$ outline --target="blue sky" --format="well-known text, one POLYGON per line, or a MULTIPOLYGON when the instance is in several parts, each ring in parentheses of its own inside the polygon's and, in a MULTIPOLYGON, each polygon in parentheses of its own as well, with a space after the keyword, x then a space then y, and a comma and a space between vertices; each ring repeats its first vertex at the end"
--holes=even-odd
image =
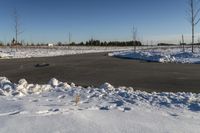
MULTIPOLYGON (((14 36, 13 19, 12 15, 15 7, 17 9, 20 16, 21 28, 24 32, 20 36, 20 40, 24 40, 26 42, 68 42, 68 33, 71 32, 72 36, 72 40, 76 42, 85 41, 92 37, 96 39, 105 40, 131 40, 131 29, 134 24, 138 31, 138 38, 144 41, 149 40, 161 40, 170 41, 174 39, 176 40, 182 34, 190 34, 190 25, 187 19, 186 14, 187 0, 1 0, 0 9, 0 40, 4 42, 11 40, 14 36)), ((200 31, 200 25, 198 25, 196 31, 200 31)))

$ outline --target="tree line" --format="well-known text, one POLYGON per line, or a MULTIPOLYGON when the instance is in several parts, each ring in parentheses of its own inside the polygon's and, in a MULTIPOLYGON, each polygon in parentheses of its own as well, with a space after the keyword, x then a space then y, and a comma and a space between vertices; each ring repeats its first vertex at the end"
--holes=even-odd
POLYGON ((73 45, 78 46, 76 45, 83 46, 140 46, 143 44, 139 41, 108 41, 110 42, 105 41, 103 42, 99 40, 91 40, 87 41, 85 43, 83 42, 77 43, 72 43, 68 45, 72 45, 73 47, 73 45))
POLYGON ((60 46, 142 46, 142 43, 139 41, 105 41, 95 40, 91 39, 91 40, 85 42, 75 43, 76 42, 69 43, 65 43, 59 42, 55 45, 60 46))
MULTIPOLYGON (((70 43, 65 43, 59 42, 53 45, 58 46, 142 46, 142 43, 139 41, 110 41, 106 42, 108 41, 93 40, 89 40, 89 41, 77 43, 74 42, 70 43)), ((11 46, 48 46, 48 43, 20 43, 13 45, 11 44, 13 43, 2 44, 4 43, 0 42, 0 46, 6 46, 4 45, 11 46)))

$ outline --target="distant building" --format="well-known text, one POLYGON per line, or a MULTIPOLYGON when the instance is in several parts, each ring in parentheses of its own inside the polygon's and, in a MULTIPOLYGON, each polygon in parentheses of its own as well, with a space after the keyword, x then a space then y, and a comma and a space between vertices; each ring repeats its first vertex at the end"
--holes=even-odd
POLYGON ((49 47, 53 47, 55 45, 51 43, 48 44, 49 47))

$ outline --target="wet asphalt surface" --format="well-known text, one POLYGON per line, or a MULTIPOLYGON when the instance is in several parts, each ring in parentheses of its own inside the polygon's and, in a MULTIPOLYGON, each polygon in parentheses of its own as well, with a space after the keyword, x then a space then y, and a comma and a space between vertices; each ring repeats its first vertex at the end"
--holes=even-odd
POLYGON ((127 59, 123 59, 112 57, 107 56, 107 53, 96 53, 94 54, 72 55, 54 57, 36 58, 16 59, 0 60, 0 76, 4 76, 8 78, 13 82, 17 83, 19 79, 24 78, 30 83, 38 83, 43 84, 48 82, 50 78, 54 77, 61 81, 65 81, 70 83, 73 82, 78 85, 85 86, 93 86, 97 87, 104 83, 104 82, 108 82, 117 87, 120 86, 130 86, 134 88, 151 92, 154 91, 167 91, 178 92, 180 91, 193 92, 200 93, 200 65, 194 64, 175 64, 171 63, 165 64, 149 62, 140 61, 127 59))

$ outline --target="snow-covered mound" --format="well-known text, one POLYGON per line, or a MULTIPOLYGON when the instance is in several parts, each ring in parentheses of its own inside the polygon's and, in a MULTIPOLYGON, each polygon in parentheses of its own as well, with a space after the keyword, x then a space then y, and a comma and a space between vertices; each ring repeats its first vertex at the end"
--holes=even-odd
POLYGON ((13 56, 12 55, 8 53, 0 52, 0 59, 4 59, 13 58, 13 56))
POLYGON ((109 53, 109 56, 112 56, 121 58, 125 58, 138 60, 142 60, 152 62, 170 63, 187 63, 196 64, 200 64, 200 51, 198 50, 195 51, 195 53, 190 52, 188 48, 184 53, 180 48, 159 48, 157 49, 142 50, 132 51, 127 51, 117 52, 109 53))
POLYGON ((11 83, 7 78, 1 76, 0 81, 0 95, 5 96, 24 96, 36 94, 40 94, 50 92, 64 92, 62 93, 68 96, 73 96, 77 94, 80 94, 83 100, 93 102, 93 100, 98 102, 102 102, 105 104, 99 104, 100 107, 106 109, 110 109, 122 106, 123 107, 128 106, 130 109, 132 104, 140 104, 138 105, 146 104, 161 107, 159 106, 163 106, 169 108, 183 108, 188 109, 194 111, 200 111, 200 94, 190 93, 183 93, 185 92, 175 93, 168 92, 156 93, 157 92, 150 93, 139 91, 134 91, 133 88, 120 87, 116 88, 111 85, 112 84, 106 83, 102 85, 98 88, 94 88, 88 87, 89 88, 84 88, 80 86, 78 87, 72 83, 70 86, 68 83, 63 82, 59 82, 58 80, 54 78, 49 81, 49 84, 44 85, 32 84, 28 84, 28 82, 24 79, 19 80, 18 84, 11 83))

